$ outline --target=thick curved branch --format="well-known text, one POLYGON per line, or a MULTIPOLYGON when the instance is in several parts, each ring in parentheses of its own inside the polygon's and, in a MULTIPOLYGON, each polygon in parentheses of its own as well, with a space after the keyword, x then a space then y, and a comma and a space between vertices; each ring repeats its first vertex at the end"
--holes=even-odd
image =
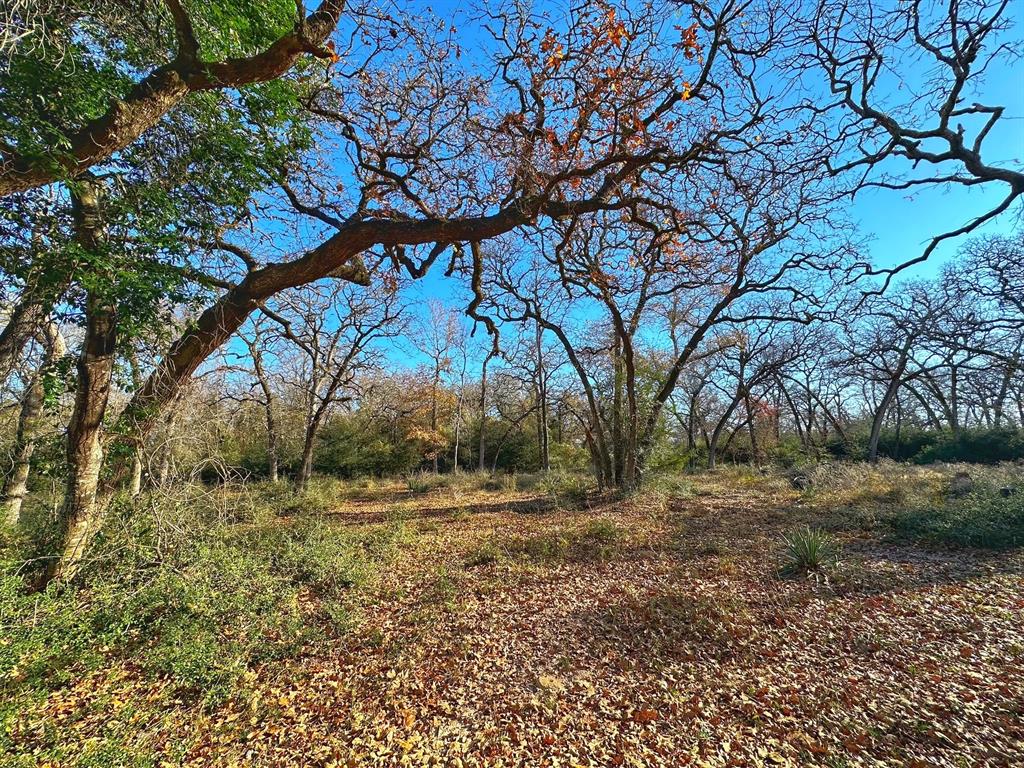
POLYGON ((218 62, 201 62, 192 54, 197 52, 188 19, 178 2, 168 1, 178 34, 179 50, 174 61, 155 69, 135 86, 123 100, 115 100, 105 114, 67 134, 67 149, 58 155, 43 159, 14 152, 0 154, 0 197, 76 176, 92 166, 108 159, 157 124, 163 116, 192 92, 230 88, 276 79, 289 70, 303 52, 322 57, 330 55, 322 46, 337 24, 344 6, 344 0, 324 0, 318 9, 263 51, 252 56, 218 62))

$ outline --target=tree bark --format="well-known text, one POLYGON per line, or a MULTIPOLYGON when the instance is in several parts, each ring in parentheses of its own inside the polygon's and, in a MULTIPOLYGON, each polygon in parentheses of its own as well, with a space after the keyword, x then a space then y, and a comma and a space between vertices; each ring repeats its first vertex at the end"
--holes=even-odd
POLYGON ((878 447, 880 439, 880 435, 884 419, 901 383, 899 377, 890 381, 879 405, 873 417, 868 449, 868 461, 875 465, 878 461, 878 447))
MULTIPOLYGON (((86 298, 86 329, 81 351, 77 364, 77 383, 75 404, 67 434, 67 476, 62 517, 63 532, 60 557, 50 565, 46 579, 69 580, 76 574, 84 554, 100 522, 100 506, 96 501, 103 456, 102 425, 110 394, 117 336, 117 310, 101 295, 91 291, 86 298)), ((73 200, 78 242, 88 251, 94 251, 102 245, 104 237, 100 206, 101 186, 89 178, 79 181, 73 191, 73 200)))
POLYGON ((34 452, 39 420, 42 413, 43 401, 43 385, 41 375, 37 372, 26 387, 22 401, 13 453, 13 468, 3 488, 3 505, 5 521, 8 527, 17 527, 21 521, 21 510, 26 493, 31 464, 31 457, 34 452))
POLYGON ((737 396, 731 402, 726 411, 716 425, 708 443, 708 469, 711 470, 715 469, 717 464, 717 448, 721 435, 733 413, 738 406, 741 400, 741 396, 737 396))
POLYGON ((259 342, 257 338, 250 346, 250 351, 257 379, 263 394, 263 404, 267 436, 267 466, 269 479, 273 484, 279 481, 279 467, 278 434, 276 421, 274 413, 274 395, 269 377, 263 366, 262 351, 257 346, 259 342))
POLYGON ((64 581, 71 579, 77 571, 84 553, 100 523, 97 495, 103 452, 101 438, 102 424, 109 398, 114 363, 117 326, 117 310, 95 295, 88 298, 86 335, 77 367, 78 377, 75 405, 67 435, 67 479, 62 517, 64 528, 61 556, 52 571, 52 578, 64 581))
POLYGON ((537 422, 539 454, 541 471, 547 473, 550 469, 549 433, 546 376, 542 343, 543 339, 543 329, 539 322, 535 322, 535 343, 538 405, 537 422))
POLYGON ((299 471, 296 480, 296 493, 303 493, 307 489, 312 473, 314 446, 319 425, 311 424, 307 426, 305 433, 299 471))
POLYGON ((4 381, 18 365, 23 350, 33 336, 37 334, 47 313, 48 306, 36 296, 29 288, 27 292, 11 312, 7 322, 0 334, 0 384, 4 381))
MULTIPOLYGON (((129 485, 129 493, 134 498, 140 495, 142 488, 143 463, 142 459, 143 445, 141 439, 133 446, 131 474, 129 485)), ((137 355, 134 349, 129 349, 128 358, 133 386, 133 391, 138 391, 144 383, 137 355)))
POLYGON ((46 349, 43 361, 26 386, 21 405, 13 453, 13 466, 2 491, 2 505, 4 517, 8 526, 15 527, 21 523, 21 509, 26 495, 31 466, 31 459, 37 443, 44 402, 43 377, 47 367, 66 353, 63 337, 55 323, 50 322, 47 327, 45 341, 46 349))
POLYGON ((277 483, 279 479, 279 458, 277 430, 275 421, 269 401, 265 406, 265 411, 267 430, 267 452, 268 474, 270 482, 277 483))
MULTIPOLYGON (((436 438, 438 431, 438 392, 440 384, 440 370, 439 363, 435 362, 435 368, 432 380, 431 399, 430 424, 432 434, 432 438, 436 438)), ((432 463, 434 475, 439 474, 439 455, 437 450, 435 449, 432 463)))
POLYGON ((489 362, 494 355, 493 349, 484 359, 482 364, 481 379, 481 388, 479 405, 480 425, 478 467, 480 471, 484 471, 486 467, 485 460, 486 434, 487 379, 487 370, 489 362))
POLYGON ((1011 384, 1020 364, 1020 343, 1007 363, 1001 378, 999 390, 993 402, 994 426, 998 428, 1002 425, 1004 414, 1005 404, 1011 384))

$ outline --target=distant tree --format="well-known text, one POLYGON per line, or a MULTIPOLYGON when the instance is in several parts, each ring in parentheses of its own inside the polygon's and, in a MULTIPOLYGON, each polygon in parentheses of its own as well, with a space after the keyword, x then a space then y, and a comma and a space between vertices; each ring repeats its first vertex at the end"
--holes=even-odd
POLYGON ((305 491, 312 473, 315 447, 321 429, 337 405, 352 399, 357 373, 368 368, 379 354, 374 345, 381 340, 396 337, 402 333, 402 308, 395 290, 370 291, 336 281, 328 285, 315 285, 279 296, 274 308, 264 307, 262 311, 279 322, 281 335, 294 344, 297 353, 287 380, 298 392, 303 414, 303 437, 300 463, 295 482, 296 492, 305 491))

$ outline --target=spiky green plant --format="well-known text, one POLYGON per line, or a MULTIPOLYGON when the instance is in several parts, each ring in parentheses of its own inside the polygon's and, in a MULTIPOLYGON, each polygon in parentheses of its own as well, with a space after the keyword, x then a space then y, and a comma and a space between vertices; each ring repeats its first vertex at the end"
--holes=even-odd
POLYGON ((831 534, 824 530, 807 527, 785 534, 783 538, 785 547, 783 561, 783 572, 793 574, 807 574, 821 571, 837 563, 839 555, 839 545, 831 534))

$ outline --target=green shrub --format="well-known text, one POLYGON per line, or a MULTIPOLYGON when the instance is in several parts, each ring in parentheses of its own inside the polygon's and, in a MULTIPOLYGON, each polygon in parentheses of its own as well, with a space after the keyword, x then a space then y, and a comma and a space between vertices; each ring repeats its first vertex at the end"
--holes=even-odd
POLYGON ((940 433, 939 437, 930 445, 913 455, 914 462, 922 464, 937 462, 966 462, 986 464, 994 464, 1024 459, 1024 430, 1011 428, 961 430, 955 438, 951 433, 940 433))
POLYGON ((550 472, 540 476, 537 482, 537 489, 553 498, 556 503, 572 506, 578 506, 585 502, 591 486, 590 478, 583 475, 550 472))
POLYGON ((407 475, 406 480, 407 487, 414 493, 425 493, 440 487, 446 484, 444 476, 438 474, 426 472, 418 472, 407 475))
POLYGON ((348 478, 367 476, 400 476, 413 470, 423 460, 418 441, 403 439, 391 434, 384 422, 357 413, 349 415, 344 414, 334 417, 322 430, 315 456, 315 468, 318 472, 348 478))
POLYGON ((793 574, 807 574, 821 571, 837 563, 839 552, 839 547, 833 536, 824 530, 808 528, 784 534, 783 572, 793 574))
POLYGON ((944 504, 915 507, 898 512, 889 523, 898 534, 915 538, 934 544, 992 549, 1008 549, 1024 545, 1024 493, 1020 492, 1005 498, 1000 496, 997 489, 981 487, 965 497, 947 500, 944 504))
POLYGON ((486 542, 481 545, 469 553, 465 562, 467 567, 472 568, 492 564, 499 560, 502 554, 502 550, 497 546, 490 542, 486 542))
MULTIPOLYGON (((1024 430, 1012 428, 963 429, 955 437, 951 431, 903 427, 898 432, 893 429, 883 429, 880 435, 878 450, 879 456, 899 461, 910 461, 920 464, 939 462, 963 462, 989 464, 1024 459, 1024 430)), ((865 424, 848 431, 845 439, 834 435, 825 447, 834 457, 855 460, 865 460, 868 455, 869 432, 865 424)))
MULTIPOLYGON (((274 517, 242 523, 222 522, 206 492, 169 509, 167 501, 116 506, 83 572, 83 587, 53 587, 41 594, 26 593, 22 562, 13 549, 5 549, 0 571, 0 684, 10 696, 44 694, 91 671, 127 662, 150 676, 169 676, 179 694, 212 703, 232 694, 241 676, 258 663, 290 656, 322 640, 345 616, 343 599, 347 590, 369 576, 371 562, 355 536, 318 518, 282 522, 274 517)), ((230 489, 232 499, 246 498, 230 489)))

